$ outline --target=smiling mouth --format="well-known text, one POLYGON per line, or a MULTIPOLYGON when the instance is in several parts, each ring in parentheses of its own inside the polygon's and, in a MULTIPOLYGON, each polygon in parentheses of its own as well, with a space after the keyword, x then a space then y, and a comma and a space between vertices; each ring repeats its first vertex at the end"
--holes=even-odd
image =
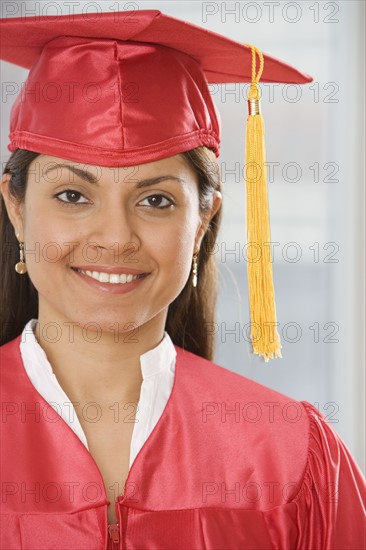
POLYGON ((84 270, 76 268, 72 268, 73 270, 88 276, 95 280, 96 280, 102 283, 119 284, 126 284, 131 282, 137 279, 140 279, 145 277, 149 274, 147 273, 135 275, 129 274, 120 274, 110 273, 95 271, 84 270))

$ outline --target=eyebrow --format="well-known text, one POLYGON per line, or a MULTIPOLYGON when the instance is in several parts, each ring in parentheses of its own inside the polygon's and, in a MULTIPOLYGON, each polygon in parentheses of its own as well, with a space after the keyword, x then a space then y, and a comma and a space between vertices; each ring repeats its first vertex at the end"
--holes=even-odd
MULTIPOLYGON (((66 168, 72 172, 77 176, 91 184, 98 185, 98 177, 88 171, 80 169, 74 166, 66 164, 60 163, 62 164, 55 164, 53 165, 45 171, 45 175, 54 170, 60 168, 66 168)), ((138 181, 135 188, 142 188, 154 185, 167 180, 171 180, 176 181, 180 183, 184 186, 186 186, 186 181, 182 178, 176 176, 170 175, 165 175, 152 178, 143 179, 138 181)))

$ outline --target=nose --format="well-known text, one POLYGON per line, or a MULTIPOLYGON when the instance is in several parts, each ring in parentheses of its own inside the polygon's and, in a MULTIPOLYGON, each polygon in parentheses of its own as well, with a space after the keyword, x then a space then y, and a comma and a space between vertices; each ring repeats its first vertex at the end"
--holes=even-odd
POLYGON ((137 221, 124 205, 120 201, 114 200, 107 203, 93 214, 93 218, 88 236, 88 244, 110 251, 114 256, 129 253, 133 250, 137 250, 140 245, 140 240, 138 236, 138 227, 137 221))

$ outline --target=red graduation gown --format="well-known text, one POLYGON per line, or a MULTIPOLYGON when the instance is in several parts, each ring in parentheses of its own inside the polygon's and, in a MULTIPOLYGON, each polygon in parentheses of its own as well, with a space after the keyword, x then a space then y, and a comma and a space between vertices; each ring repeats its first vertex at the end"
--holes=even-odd
POLYGON ((296 401, 191 353, 177 346, 176 372, 172 392, 161 417, 137 456, 130 470, 124 494, 117 499, 116 508, 119 524, 114 543, 108 533, 106 496, 102 477, 93 458, 72 430, 34 388, 23 368, 18 337, 1 348, 2 436, 1 467, 1 549, 47 550, 162 549, 242 549, 321 550, 330 549, 359 550, 365 547, 364 533, 365 517, 364 505, 365 485, 362 475, 345 445, 322 415, 309 403, 296 401))

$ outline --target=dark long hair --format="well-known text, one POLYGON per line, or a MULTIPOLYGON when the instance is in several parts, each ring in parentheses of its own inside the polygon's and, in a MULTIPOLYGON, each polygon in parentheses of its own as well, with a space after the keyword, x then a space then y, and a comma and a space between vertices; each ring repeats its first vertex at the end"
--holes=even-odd
MULTIPOLYGON (((220 226, 222 211, 221 206, 210 222, 201 244, 198 260, 198 278, 197 287, 193 288, 191 276, 179 295, 169 306, 165 329, 175 344, 209 360, 213 359, 215 344, 214 330, 218 277, 216 261, 212 253, 220 226)), ((38 293, 27 274, 19 276, 13 267, 19 260, 19 244, 5 207, 2 195, 0 201, 0 243, 2 286, 1 291, 0 346, 13 339, 21 333, 26 323, 33 318, 38 318, 38 293)), ((213 152, 204 146, 181 154, 198 175, 199 185, 199 209, 201 216, 210 208, 213 190, 222 191, 218 164, 213 152)), ((20 203, 24 202, 27 184, 28 166, 39 154, 28 150, 17 149, 13 152, 4 169, 4 174, 11 174, 9 188, 11 196, 20 203)))

